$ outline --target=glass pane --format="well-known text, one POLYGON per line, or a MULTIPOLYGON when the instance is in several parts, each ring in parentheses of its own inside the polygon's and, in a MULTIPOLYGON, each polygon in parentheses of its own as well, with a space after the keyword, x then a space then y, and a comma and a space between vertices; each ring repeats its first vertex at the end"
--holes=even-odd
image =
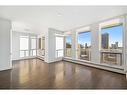
POLYGON ((24 57, 24 51, 20 51, 20 57, 24 57))
POLYGON ((63 55, 63 37, 56 37, 56 57, 62 57, 63 55))
POLYGON ((101 62, 104 63, 115 65, 122 65, 122 53, 123 45, 122 41, 123 37, 122 39, 123 33, 123 26, 121 25, 116 25, 118 26, 114 26, 102 29, 101 40, 101 49, 102 47, 101 52, 101 62))
POLYGON ((27 57, 28 55, 29 57, 28 51, 25 51, 27 57))
POLYGON ((79 59, 86 60, 88 60, 88 62, 91 58, 91 32, 87 31, 89 32, 83 32, 79 33, 78 38, 78 50, 77 54, 79 59))
POLYGON ((109 27, 111 28, 106 28, 102 29, 102 49, 118 49, 122 50, 123 45, 122 42, 122 33, 123 35, 122 28, 123 28, 122 25, 118 25, 120 26, 109 27))
POLYGON ((36 56, 36 50, 33 50, 33 56, 36 56))
POLYGON ((36 39, 31 39, 31 49, 36 49, 36 39))
POLYGON ((70 57, 71 57, 71 46, 72 48, 71 36, 67 36, 66 39, 66 51, 65 56, 70 57))
POLYGON ((45 54, 45 50, 42 50, 42 56, 46 55, 45 54))
POLYGON ((36 50, 31 50, 30 55, 32 56, 36 56, 36 50))
POLYGON ((28 36, 24 37, 21 36, 20 39, 20 50, 28 50, 28 36))
POLYGON ((57 53, 57 57, 63 57, 63 50, 59 50, 57 53))
POLYGON ((63 49, 63 37, 56 37, 56 50, 63 49))
POLYGON ((109 53, 105 52, 101 52, 101 62, 114 65, 122 65, 122 54, 121 53, 117 53, 107 52, 109 53))

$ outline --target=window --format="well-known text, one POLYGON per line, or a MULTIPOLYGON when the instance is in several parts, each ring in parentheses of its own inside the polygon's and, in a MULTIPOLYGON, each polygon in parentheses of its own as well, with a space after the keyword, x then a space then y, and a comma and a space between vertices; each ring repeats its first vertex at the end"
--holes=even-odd
POLYGON ((85 31, 87 32, 79 32, 78 37, 78 50, 77 55, 79 59, 86 60, 90 61, 91 57, 91 32, 89 31, 85 31))
POLYGON ((63 57, 63 37, 57 36, 56 39, 56 57, 63 57))
POLYGON ((29 37, 27 36, 20 36, 20 57, 25 57, 29 55, 28 53, 29 45, 29 37))
POLYGON ((66 36, 66 43, 65 56, 67 57, 71 57, 71 53, 72 43, 71 39, 72 40, 71 36, 66 36))
POLYGON ((115 25, 102 28, 101 31, 101 63, 105 63, 115 65, 122 65, 122 55, 123 45, 122 41, 123 37, 123 28, 122 24, 119 24, 115 25))
POLYGON ((31 41, 31 49, 36 49, 36 38, 32 38, 31 41))
POLYGON ((31 56, 36 56, 36 45, 37 47, 36 42, 37 40, 36 36, 32 36, 30 37, 31 41, 31 46, 30 53, 31 51, 31 56))
POLYGON ((36 43, 37 39, 36 36, 33 36, 29 35, 27 36, 20 36, 20 55, 21 59, 23 57, 33 56, 36 56, 36 43))

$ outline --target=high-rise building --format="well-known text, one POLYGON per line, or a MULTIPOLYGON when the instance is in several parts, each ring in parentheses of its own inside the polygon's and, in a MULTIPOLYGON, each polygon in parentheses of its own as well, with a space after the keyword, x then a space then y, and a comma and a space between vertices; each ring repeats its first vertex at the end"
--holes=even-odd
POLYGON ((115 42, 115 46, 117 47, 114 48, 118 49, 118 42, 115 42))
POLYGON ((87 43, 85 43, 85 49, 88 48, 87 43))
POLYGON ((103 35, 102 33, 102 39, 101 37, 102 41, 101 39, 102 43, 101 41, 102 45, 103 50, 104 49, 108 49, 109 47, 109 34, 108 33, 104 33, 103 35))

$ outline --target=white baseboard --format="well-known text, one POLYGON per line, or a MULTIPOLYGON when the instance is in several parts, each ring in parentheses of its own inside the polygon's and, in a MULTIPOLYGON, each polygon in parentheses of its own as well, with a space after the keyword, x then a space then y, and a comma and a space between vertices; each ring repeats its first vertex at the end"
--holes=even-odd
POLYGON ((13 68, 11 67, 2 67, 4 68, 0 68, 0 71, 3 71, 8 70, 13 68))
POLYGON ((28 57, 16 59, 11 60, 13 61, 20 60, 30 59, 37 58, 36 56, 31 56, 33 57, 28 57))
POLYGON ((88 62, 83 62, 78 60, 74 60, 69 58, 70 59, 66 58, 63 58, 64 61, 67 61, 80 64, 93 67, 106 70, 119 73, 124 74, 125 74, 125 73, 124 69, 120 68, 109 67, 109 66, 97 64, 92 63, 88 62))

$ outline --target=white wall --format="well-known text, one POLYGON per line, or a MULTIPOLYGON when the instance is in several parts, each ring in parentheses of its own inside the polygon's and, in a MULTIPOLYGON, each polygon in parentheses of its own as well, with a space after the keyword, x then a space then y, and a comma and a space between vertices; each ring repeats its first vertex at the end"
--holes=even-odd
MULTIPOLYGON (((125 44, 126 42, 125 47, 125 70, 127 74, 127 16, 125 16, 125 44)), ((127 76, 127 75, 126 74, 126 76, 127 76)))
POLYGON ((20 57, 20 33, 18 32, 12 31, 12 60, 18 60, 20 57))
POLYGON ((10 45, 11 41, 11 37, 10 39, 11 35, 11 31, 10 33, 11 29, 11 21, 5 19, 1 19, 0 17, 0 71, 3 70, 10 69, 12 66, 10 59, 11 61, 11 43, 10 45))

